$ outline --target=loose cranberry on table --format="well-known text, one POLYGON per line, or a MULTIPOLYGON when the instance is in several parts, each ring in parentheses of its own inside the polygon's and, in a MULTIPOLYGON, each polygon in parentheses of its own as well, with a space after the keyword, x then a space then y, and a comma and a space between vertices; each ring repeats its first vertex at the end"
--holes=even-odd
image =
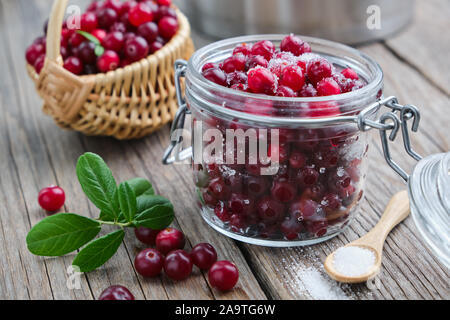
POLYGON ((159 232, 156 238, 156 246, 157 250, 164 254, 166 254, 174 250, 179 249, 183 249, 185 245, 185 236, 181 231, 174 228, 169 227, 169 228, 164 229, 159 232))
POLYGON ((125 287, 120 285, 113 285, 104 290, 99 297, 98 300, 135 300, 135 298, 131 292, 125 287))
POLYGON ((39 205, 45 210, 49 212, 53 212, 58 210, 64 205, 65 199, 65 193, 63 189, 57 186, 49 186, 51 187, 44 188, 39 192, 38 199, 39 205))
POLYGON ((158 251, 154 249, 148 248, 150 249, 145 249, 140 252, 135 258, 134 263, 136 271, 141 275, 145 277, 154 277, 160 274, 163 268, 164 262, 164 256, 158 251))
POLYGON ((142 227, 138 227, 134 229, 134 230, 136 238, 143 243, 149 245, 155 245, 156 243, 156 238, 160 230, 154 230, 150 228, 142 227))
POLYGON ((239 278, 239 272, 236 266, 232 263, 228 261, 224 260, 223 261, 219 261, 213 264, 208 273, 209 282, 212 287, 217 289, 221 291, 227 291, 232 289, 236 284, 239 278))
POLYGON ((190 255, 194 264, 199 268, 203 270, 208 270, 217 260, 217 255, 216 251, 212 245, 207 243, 201 243, 199 244, 198 244, 191 250, 190 255))
POLYGON ((169 253, 166 257, 164 261, 164 270, 167 276, 172 279, 178 281, 186 279, 190 275, 192 271, 193 263, 191 257, 188 253, 183 250, 176 250, 169 253))

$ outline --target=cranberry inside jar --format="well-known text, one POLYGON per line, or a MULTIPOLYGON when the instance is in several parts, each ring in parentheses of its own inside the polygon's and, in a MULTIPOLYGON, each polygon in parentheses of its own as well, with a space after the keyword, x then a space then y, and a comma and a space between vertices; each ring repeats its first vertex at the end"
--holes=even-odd
MULTIPOLYGON (((214 229, 233 238, 250 243, 271 246, 308 245, 326 240, 338 234, 356 214, 364 192, 364 180, 367 169, 368 135, 347 119, 354 118, 365 108, 379 99, 382 91, 382 72, 377 63, 359 51, 343 45, 319 39, 295 36, 262 35, 228 39, 208 46, 196 52, 187 65, 186 80, 186 103, 192 115, 193 139, 193 162, 194 180, 203 217, 214 229)), ((377 117, 377 110, 368 117, 377 117)))

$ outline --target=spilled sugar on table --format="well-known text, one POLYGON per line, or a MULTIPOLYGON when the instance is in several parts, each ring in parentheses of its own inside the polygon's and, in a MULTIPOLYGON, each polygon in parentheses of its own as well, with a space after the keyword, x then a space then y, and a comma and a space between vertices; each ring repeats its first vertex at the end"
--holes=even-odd
MULTIPOLYGON (((309 247, 280 249, 254 246, 234 241, 216 233, 203 222, 196 206, 190 168, 186 165, 162 166, 161 157, 168 140, 169 126, 146 138, 134 141, 118 141, 113 139, 88 137, 78 133, 61 130, 40 111, 41 101, 35 91, 33 83, 26 75, 24 55, 26 46, 37 36, 51 5, 51 1, 1 0, 0 5, 0 38, 2 45, 0 52, 0 176, 0 299, 95 299, 110 284, 124 284, 140 299, 314 299, 329 298, 352 299, 450 299, 449 271, 429 252, 410 218, 393 230, 386 242, 381 273, 376 280, 367 284, 341 286, 328 278, 320 264, 331 251, 367 233, 376 223, 389 199, 394 193, 405 188, 401 180, 385 163, 376 131, 372 133, 370 168, 361 209, 352 225, 343 233, 330 241, 309 247), (71 290, 67 288, 68 270, 74 255, 57 258, 35 257, 27 251, 25 240, 28 230, 46 215, 37 204, 37 194, 42 187, 56 183, 66 189, 67 199, 63 210, 94 217, 99 213, 88 201, 78 184, 75 173, 76 158, 85 151, 98 152, 110 166, 118 181, 137 176, 147 177, 153 182, 158 193, 167 197, 174 203, 176 214, 174 225, 184 231, 188 238, 187 249, 200 242, 209 242, 215 246, 220 258, 235 261, 240 271, 240 279, 237 287, 230 292, 220 293, 209 286, 206 275, 196 269, 192 277, 176 284, 164 275, 154 279, 145 279, 137 275, 133 267, 134 256, 144 247, 135 238, 133 232, 128 232, 116 255, 100 269, 82 276, 80 289, 71 290)), ((379 62, 385 73, 385 95, 396 95, 401 103, 412 103, 420 108, 422 120, 419 132, 412 137, 414 148, 422 155, 450 151, 450 98, 449 59, 450 43, 442 31, 450 27, 448 20, 450 8, 446 0, 416 1, 416 12, 413 23, 400 33, 385 41, 368 44, 358 48, 379 62)), ((410 170, 414 164, 403 151, 403 147, 399 141, 394 145, 393 156, 410 170)), ((210 41, 194 35, 196 46, 200 47, 210 41)), ((76 2, 84 6, 87 0, 76 2)))

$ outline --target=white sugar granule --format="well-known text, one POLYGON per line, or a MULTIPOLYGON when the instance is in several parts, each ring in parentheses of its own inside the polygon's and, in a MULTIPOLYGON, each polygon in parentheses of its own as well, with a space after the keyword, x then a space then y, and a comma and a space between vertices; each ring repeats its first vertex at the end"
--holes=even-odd
POLYGON ((333 265, 335 270, 339 273, 345 276, 359 276, 367 273, 374 264, 376 259, 375 255, 372 250, 356 246, 340 247, 334 254, 333 265))

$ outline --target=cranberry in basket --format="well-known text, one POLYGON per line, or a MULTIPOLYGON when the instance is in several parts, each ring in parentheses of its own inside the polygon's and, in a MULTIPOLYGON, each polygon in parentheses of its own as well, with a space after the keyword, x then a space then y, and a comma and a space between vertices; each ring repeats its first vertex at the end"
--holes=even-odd
MULTIPOLYGON (((372 59, 352 48, 324 40, 295 36, 261 35, 229 39, 212 44, 197 51, 187 64, 178 63, 177 76, 186 75, 186 105, 182 105, 180 113, 187 111, 192 113, 193 140, 192 155, 194 178, 203 218, 216 230, 233 238, 250 243, 273 246, 306 245, 326 240, 340 233, 355 214, 363 194, 363 184, 366 172, 367 136, 355 123, 359 113, 380 98, 382 86, 382 71, 372 59)), ((378 108, 372 108, 365 118, 375 118, 378 108)), ((172 148, 166 153, 165 162, 174 161, 168 157, 172 148)), ((189 155, 189 151, 183 151, 179 155, 189 155)))

